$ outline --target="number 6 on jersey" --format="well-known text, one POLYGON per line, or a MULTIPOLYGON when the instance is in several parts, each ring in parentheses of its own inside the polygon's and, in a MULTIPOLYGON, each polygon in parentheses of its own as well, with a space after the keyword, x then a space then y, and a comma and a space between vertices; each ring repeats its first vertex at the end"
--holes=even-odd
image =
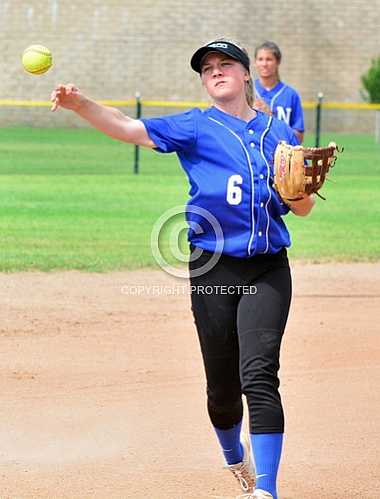
POLYGON ((227 202, 232 205, 237 205, 241 203, 242 197, 242 189, 239 187, 243 182, 241 175, 233 175, 229 177, 227 185, 227 202))

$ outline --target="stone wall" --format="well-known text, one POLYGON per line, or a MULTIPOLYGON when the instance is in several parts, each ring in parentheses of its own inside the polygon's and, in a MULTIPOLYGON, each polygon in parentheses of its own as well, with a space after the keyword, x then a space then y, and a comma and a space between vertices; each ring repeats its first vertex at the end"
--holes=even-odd
MULTIPOLYGON (((138 90, 145 99, 174 100, 206 100, 198 76, 188 67, 191 54, 202 44, 218 36, 226 36, 239 40, 253 56, 254 47, 266 39, 276 41, 283 51, 282 79, 297 88, 303 100, 314 100, 319 91, 323 92, 327 101, 360 102, 360 76, 369 66, 371 58, 380 54, 380 1, 344 0, 274 0, 270 2, 247 0, 211 0, 207 1, 181 0, 88 0, 84 2, 64 0, 0 0, 0 41, 2 48, 2 73, 0 83, 0 99, 22 99, 47 100, 54 85, 59 82, 73 82, 95 99, 132 99, 138 90), (48 46, 53 52, 54 66, 46 75, 32 76, 23 71, 20 61, 23 50, 33 42, 48 46)), ((60 125, 80 125, 77 119, 64 112, 51 116, 47 108, 33 109, 26 108, 16 109, 2 107, 0 111, 1 124, 60 125)), ((351 112, 350 127, 372 128, 371 112, 351 112)), ((339 129, 339 119, 335 121, 339 129)))

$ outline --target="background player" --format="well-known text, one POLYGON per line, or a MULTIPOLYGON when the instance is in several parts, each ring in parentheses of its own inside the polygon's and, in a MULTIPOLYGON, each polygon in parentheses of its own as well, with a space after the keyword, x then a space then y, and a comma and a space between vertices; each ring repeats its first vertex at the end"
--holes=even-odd
POLYGON ((190 64, 199 76, 214 105, 203 112, 197 108, 177 115, 138 120, 127 117, 115 109, 101 105, 86 97, 73 84, 57 86, 52 93, 53 111, 60 106, 72 110, 101 131, 119 140, 149 147, 164 153, 176 152, 191 184, 191 199, 188 206, 189 236, 192 257, 189 263, 192 295, 192 308, 199 337, 207 381, 207 403, 209 415, 222 449, 227 465, 238 480, 246 498, 277 499, 276 480, 282 449, 284 418, 278 379, 280 347, 291 301, 291 278, 286 249, 290 244, 290 237, 282 218, 290 210, 297 215, 306 216, 313 207, 314 199, 308 195, 288 205, 284 204, 273 187, 273 158, 276 145, 281 139, 296 145, 297 140, 286 123, 253 108, 253 92, 249 58, 245 50, 235 43, 222 39, 208 44, 195 51, 190 64), (207 273, 195 276, 195 272, 212 258, 219 243, 209 223, 192 210, 192 206, 205 210, 218 220, 224 235, 220 258, 207 273), (250 439, 241 445, 241 430, 243 413, 242 394, 246 395, 249 415, 250 439), (256 489, 250 461, 252 444, 256 468, 256 489), (228 294, 219 293, 220 287, 228 287, 228 294), (192 230, 193 224, 202 230, 192 230), (203 293, 206 288, 214 292, 203 293))
POLYGON ((279 119, 284 121, 292 128, 301 144, 304 136, 304 116, 300 97, 295 89, 286 84, 280 80, 279 71, 282 55, 280 49, 274 42, 267 41, 255 48, 255 67, 259 77, 255 82, 255 107, 266 112, 272 113, 279 119))

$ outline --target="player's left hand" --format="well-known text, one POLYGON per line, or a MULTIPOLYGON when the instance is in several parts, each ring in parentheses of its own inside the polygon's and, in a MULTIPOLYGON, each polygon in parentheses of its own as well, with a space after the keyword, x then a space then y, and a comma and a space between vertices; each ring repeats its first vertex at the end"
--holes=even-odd
POLYGON ((286 203, 290 204, 295 201, 301 201, 303 193, 309 195, 315 193, 324 199, 318 192, 323 185, 330 170, 334 165, 337 158, 336 152, 340 152, 335 143, 330 143, 328 147, 313 147, 293 146, 282 141, 276 147, 274 159, 274 186, 281 197, 286 203))

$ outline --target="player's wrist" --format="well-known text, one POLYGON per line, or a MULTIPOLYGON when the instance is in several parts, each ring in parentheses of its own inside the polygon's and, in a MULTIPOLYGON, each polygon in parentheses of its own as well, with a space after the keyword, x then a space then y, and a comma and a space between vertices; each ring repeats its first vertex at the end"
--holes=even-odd
POLYGON ((79 95, 77 101, 74 107, 73 106, 73 111, 80 115, 85 115, 91 107, 91 106, 95 102, 83 95, 79 95))
POLYGON ((310 202, 314 202, 314 195, 312 194, 309 195, 305 193, 299 193, 299 195, 297 198, 290 200, 290 204, 292 205, 295 204, 299 206, 299 205, 304 204, 309 204, 310 202))
POLYGON ((295 203, 306 200, 307 199, 311 197, 311 196, 303 192, 300 192, 297 197, 291 200, 291 203, 295 202, 295 203))
POLYGON ((313 207, 315 203, 315 198, 313 194, 309 195, 304 193, 302 193, 302 198, 297 200, 293 200, 289 203, 289 207, 292 212, 296 215, 301 216, 305 216, 309 214, 313 207))

